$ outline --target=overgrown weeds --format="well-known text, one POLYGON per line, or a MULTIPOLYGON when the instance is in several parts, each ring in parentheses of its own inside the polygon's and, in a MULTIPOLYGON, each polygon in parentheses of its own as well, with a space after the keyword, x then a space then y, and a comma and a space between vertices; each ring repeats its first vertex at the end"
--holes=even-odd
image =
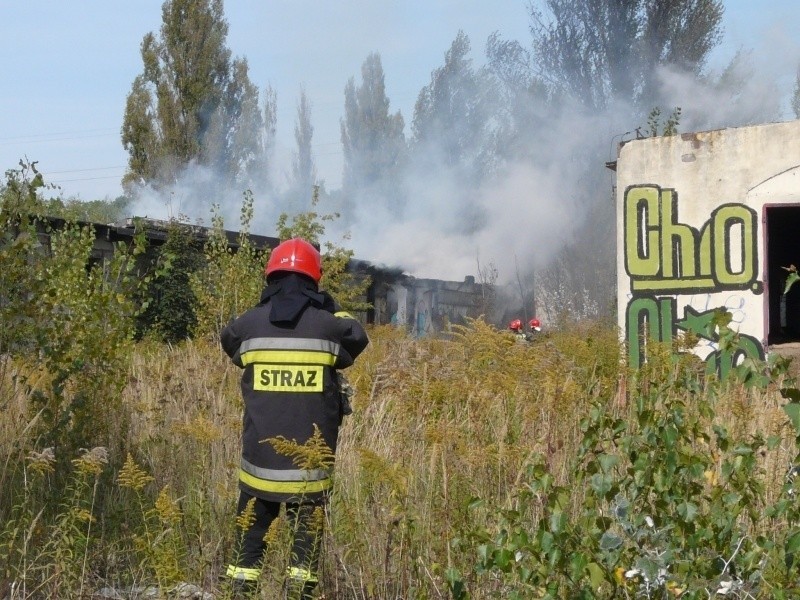
MULTIPOLYGON (((795 453, 794 430, 778 388, 716 382, 691 358, 676 362, 667 349, 636 374, 624 370, 614 328, 584 323, 525 346, 480 320, 456 329, 449 339, 412 339, 390 327, 371 328, 372 345, 347 375, 356 390, 353 415, 346 418, 340 436, 334 493, 327 512, 321 590, 333 598, 394 598, 661 597, 663 593, 689 598, 728 587, 743 597, 790 597, 798 547, 796 497, 783 483, 795 453)), ((20 385, 21 373, 34 373, 29 360, 7 357, 3 364, 1 430, 10 434, 2 440, 0 556, 3 585, 0 598, 79 597, 109 585, 120 591, 148 584, 166 593, 180 582, 191 582, 222 599, 227 593, 216 581, 230 560, 236 534, 236 479, 241 411, 237 371, 213 342, 198 340, 169 346, 146 341, 131 346, 125 382, 111 428, 121 432, 95 471, 84 469, 85 453, 63 458, 69 466, 65 484, 57 484, 50 466, 56 459, 30 424, 39 418, 30 385, 20 385)), ((282 519, 269 536, 275 559, 264 572, 265 593, 278 593, 290 524, 282 519)))

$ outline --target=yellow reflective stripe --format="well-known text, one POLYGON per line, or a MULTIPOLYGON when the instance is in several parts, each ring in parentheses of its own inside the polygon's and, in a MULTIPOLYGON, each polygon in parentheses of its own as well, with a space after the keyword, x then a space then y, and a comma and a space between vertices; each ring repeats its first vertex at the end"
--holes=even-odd
POLYGON ((261 570, 257 568, 247 568, 234 565, 229 565, 227 568, 226 576, 230 578, 245 580, 250 581, 258 580, 260 576, 261 570))
POLYGON ((241 354, 241 361, 244 366, 255 363, 290 364, 312 365, 333 366, 336 361, 336 356, 326 352, 308 351, 296 350, 298 351, 274 350, 252 350, 241 354))
POLYGON ((262 491, 269 492, 293 494, 314 493, 324 491, 332 487, 332 483, 330 478, 311 481, 279 481, 260 479, 240 469, 239 474, 240 481, 252 488, 262 491))
POLYGON ((287 569, 287 576, 292 579, 299 580, 305 582, 318 582, 317 576, 309 570, 305 568, 301 567, 292 566, 287 569))
POLYGON ((334 313, 334 316, 341 318, 347 318, 354 319, 354 317, 349 312, 345 311, 339 311, 334 313))

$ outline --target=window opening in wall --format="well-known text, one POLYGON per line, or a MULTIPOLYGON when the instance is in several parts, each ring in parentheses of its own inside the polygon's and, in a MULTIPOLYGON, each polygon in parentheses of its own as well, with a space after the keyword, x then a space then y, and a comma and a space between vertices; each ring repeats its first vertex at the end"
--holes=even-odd
POLYGON ((767 310, 766 321, 767 325, 766 340, 770 347, 790 343, 800 343, 800 283, 796 284, 784 295, 784 289, 789 272, 784 268, 793 265, 800 267, 800 205, 772 205, 765 207, 765 226, 767 278, 767 310))

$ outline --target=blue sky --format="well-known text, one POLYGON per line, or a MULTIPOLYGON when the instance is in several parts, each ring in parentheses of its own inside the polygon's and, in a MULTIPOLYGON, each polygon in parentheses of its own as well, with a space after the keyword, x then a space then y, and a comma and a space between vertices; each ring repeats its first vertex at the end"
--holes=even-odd
MULTIPOLYGON (((332 187, 338 187, 341 169, 339 122, 343 109, 343 89, 350 76, 359 80, 361 63, 371 51, 381 53, 392 110, 401 110, 408 126, 418 90, 429 82, 430 72, 442 64, 443 56, 460 28, 470 37, 476 65, 482 62, 486 38, 494 31, 528 45, 527 0, 340 0, 227 0, 225 10, 229 25, 228 45, 234 55, 248 57, 253 82, 261 88, 271 85, 278 95, 278 149, 286 161, 292 152, 296 101, 303 84, 312 103, 315 157, 320 176, 332 187)), ((160 28, 162 0, 83 0, 79 2, 32 0, 21 2, 1 0, 0 43, 5 91, 0 97, 0 167, 12 169, 23 156, 38 162, 48 181, 61 185, 64 195, 89 199, 118 196, 126 159, 119 134, 126 95, 135 76, 141 72, 139 45, 144 34, 160 28)), ((800 45, 800 3, 795 0, 740 0, 726 2, 725 43, 715 54, 714 63, 723 64, 738 47, 751 48, 783 78, 782 90, 789 93, 800 45)))

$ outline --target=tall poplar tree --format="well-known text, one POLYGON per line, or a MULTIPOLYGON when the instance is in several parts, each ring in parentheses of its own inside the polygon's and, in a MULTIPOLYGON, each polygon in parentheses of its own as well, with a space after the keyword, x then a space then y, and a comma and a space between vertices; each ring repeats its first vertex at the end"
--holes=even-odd
POLYGON ((444 65, 432 71, 430 83, 421 90, 415 105, 412 127, 415 156, 424 155, 423 161, 435 169, 443 167, 460 171, 460 176, 465 183, 477 183, 481 175, 490 168, 491 146, 491 124, 494 118, 489 85, 483 73, 474 69, 469 54, 471 48, 469 38, 460 30, 445 55, 444 65))
POLYGON ((371 53, 364 62, 361 69, 362 83, 357 87, 354 78, 350 78, 345 88, 345 115, 341 122, 341 138, 344 156, 342 191, 348 197, 369 195, 381 199, 391 207, 396 207, 402 200, 400 177, 406 156, 406 143, 403 131, 404 121, 400 111, 390 115, 389 108, 390 102, 386 94, 383 68, 379 54, 371 53))
POLYGON ((548 16, 531 5, 534 66, 538 75, 558 93, 567 93, 591 109, 603 108, 613 99, 634 100, 649 110, 657 96, 657 66, 668 66, 696 75, 700 73, 711 50, 721 41, 724 6, 722 0, 545 0, 548 16))
MULTIPOLYGON (((487 45, 488 64, 507 100, 506 109, 498 118, 505 127, 499 147, 508 163, 529 165, 537 173, 559 172, 571 184, 572 200, 578 208, 574 232, 556 257, 537 271, 537 288, 548 287, 561 298, 562 306, 584 315, 597 311, 607 312, 613 308, 614 254, 614 212, 610 209, 607 176, 602 167, 614 145, 607 128, 617 121, 615 107, 623 106, 630 121, 619 126, 618 133, 643 126, 652 109, 668 101, 658 95, 663 68, 700 78, 710 51, 721 41, 722 0, 545 0, 530 4, 531 38, 528 45, 491 36, 487 45), (598 117, 582 132, 580 145, 573 144, 573 134, 584 117, 598 117), (559 273, 568 264, 569 279, 559 273)), ((675 109, 670 102, 666 110, 675 109)))
POLYGON ((192 162, 219 169, 231 181, 247 180, 261 159, 263 143, 256 132, 263 132, 263 118, 259 108, 258 91, 249 80, 246 60, 232 60, 226 41, 228 26, 224 16, 222 0, 166 0, 162 7, 162 25, 158 36, 151 32, 146 34, 141 45, 143 72, 135 78, 127 98, 122 129, 122 143, 129 155, 128 169, 122 181, 125 186, 147 183, 157 188, 174 184, 185 166, 192 162))
POLYGON ((297 149, 294 154, 288 198, 289 208, 296 213, 307 210, 312 197, 317 180, 317 174, 312 151, 312 141, 314 130, 311 120, 311 104, 304 88, 301 89, 296 111, 296 119, 294 134, 297 149))

